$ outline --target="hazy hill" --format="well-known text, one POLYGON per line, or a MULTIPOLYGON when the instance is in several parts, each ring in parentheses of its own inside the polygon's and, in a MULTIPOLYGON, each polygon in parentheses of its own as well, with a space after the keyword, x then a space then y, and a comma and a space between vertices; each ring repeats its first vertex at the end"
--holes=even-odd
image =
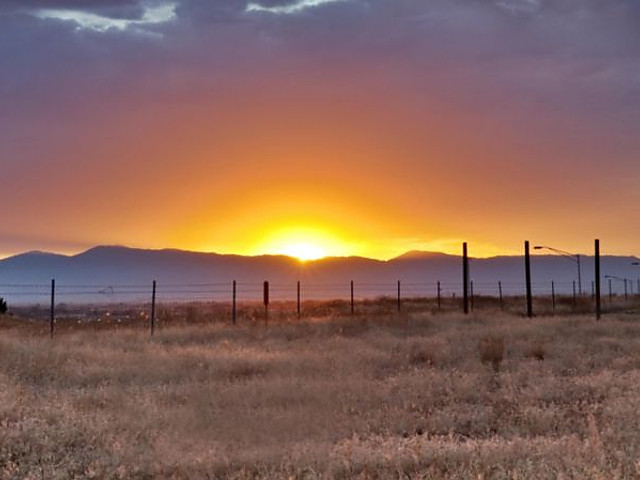
MULTIPOLYGON (((405 295, 434 295, 439 280, 445 295, 461 290, 461 260, 458 256, 432 252, 409 252, 389 261, 382 261, 359 257, 334 257, 304 263, 286 256, 259 256, 253 257, 172 250, 149 250, 109 246, 99 246, 77 255, 69 256, 40 252, 31 252, 0 260, 0 294, 12 301, 34 301, 30 293, 38 293, 45 302, 50 280, 55 277, 61 296, 68 301, 95 300, 90 294, 109 288, 110 292, 120 293, 119 300, 127 300, 126 291, 145 293, 152 281, 157 279, 160 291, 177 298, 186 295, 207 294, 208 289, 217 290, 223 297, 234 279, 238 282, 240 294, 257 298, 263 281, 268 280, 273 283, 274 297, 291 298, 297 279, 302 282, 306 297, 333 298, 348 296, 349 281, 355 281, 357 296, 395 295, 397 281, 401 279, 405 295)), ((521 256, 500 256, 491 258, 470 260, 470 271, 476 293, 496 294, 498 281, 502 282, 505 294, 522 294, 524 286, 524 262, 521 256)), ((551 281, 556 281, 556 291, 571 292, 573 281, 577 279, 576 265, 567 258, 551 255, 534 255, 532 259, 532 272, 535 291, 539 293, 550 291, 551 281)), ((629 290, 636 292, 640 268, 630 265, 637 257, 604 256, 602 260, 602 273, 630 279, 629 290)), ((582 256, 583 291, 590 292, 593 278, 593 257, 582 256)), ((623 282, 614 279, 612 285, 615 291, 623 292, 623 282)), ((609 288, 604 279, 604 292, 609 288)))

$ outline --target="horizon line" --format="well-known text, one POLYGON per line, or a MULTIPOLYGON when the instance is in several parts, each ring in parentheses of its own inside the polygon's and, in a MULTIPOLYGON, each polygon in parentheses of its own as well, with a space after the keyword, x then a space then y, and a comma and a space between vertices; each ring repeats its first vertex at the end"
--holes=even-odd
MULTIPOLYGON (((274 253, 247 254, 222 252, 207 250, 195 250, 172 247, 141 247, 118 244, 98 244, 81 250, 65 251, 42 250, 36 249, 5 255, 0 254, 0 261, 31 254, 55 255, 70 258, 82 255, 97 249, 117 249, 134 250, 150 252, 165 252, 170 251, 174 252, 249 258, 276 257, 286 258, 307 264, 333 259, 363 259, 384 262, 388 262, 404 258, 411 259, 410 255, 434 255, 463 258, 461 254, 432 250, 409 250, 393 257, 383 258, 361 255, 329 255, 314 259, 308 259, 304 260, 291 255, 274 253)), ((524 256, 524 251, 522 254, 508 253, 493 255, 469 255, 469 259, 490 259, 506 257, 517 257, 524 256)), ((563 256, 551 253, 539 253, 531 252, 531 256, 542 257, 560 257, 563 256)), ((626 257, 640 259, 636 254, 610 254, 605 256, 626 257)), ((586 257, 593 257, 593 254, 578 253, 574 254, 586 257)))

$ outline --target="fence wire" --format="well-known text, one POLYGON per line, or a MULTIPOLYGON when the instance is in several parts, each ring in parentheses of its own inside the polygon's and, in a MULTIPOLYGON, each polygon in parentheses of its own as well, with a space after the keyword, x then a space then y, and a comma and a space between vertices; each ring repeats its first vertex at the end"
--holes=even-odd
MULTIPOLYGON (((297 300, 298 293, 303 300, 350 300, 351 296, 358 300, 386 297, 415 298, 457 298, 463 295, 462 282, 407 282, 389 281, 385 282, 299 283, 269 283, 269 298, 275 301, 297 300)), ((230 282, 213 282, 209 283, 157 283, 156 300, 160 302, 185 302, 194 301, 227 302, 233 301, 235 291, 235 302, 263 300, 264 283, 253 282, 230 282)), ((55 303, 93 303, 97 304, 149 302, 152 294, 152 284, 124 284, 120 285, 100 284, 55 284, 55 303)), ((21 304, 41 304, 51 297, 51 285, 7 283, 0 285, 0 296, 10 303, 21 304)), ((517 297, 526 295, 526 285, 522 282, 473 282, 469 283, 469 294, 478 297, 517 297)), ((575 282, 559 282, 532 283, 532 293, 534 297, 592 296, 593 292, 583 287, 583 292, 577 292, 575 282)), ((638 296, 640 289, 631 282, 626 283, 609 281, 602 284, 602 296, 638 296)))

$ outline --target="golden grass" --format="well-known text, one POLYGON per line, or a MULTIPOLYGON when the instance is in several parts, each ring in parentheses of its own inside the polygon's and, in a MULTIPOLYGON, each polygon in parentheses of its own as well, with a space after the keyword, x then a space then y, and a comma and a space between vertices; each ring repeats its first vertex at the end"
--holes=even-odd
POLYGON ((481 363, 490 364, 495 372, 499 372, 505 353, 504 336, 486 335, 480 339, 478 347, 479 347, 479 352, 481 363))
POLYGON ((489 313, 469 316, 416 314, 410 316, 307 320, 299 324, 278 324, 268 327, 191 326, 161 329, 152 340, 144 331, 76 331, 51 339, 15 328, 0 331, 0 479, 132 478, 137 479, 349 479, 625 479, 640 478, 640 325, 634 317, 610 318, 597 324, 591 317, 520 318, 489 313))

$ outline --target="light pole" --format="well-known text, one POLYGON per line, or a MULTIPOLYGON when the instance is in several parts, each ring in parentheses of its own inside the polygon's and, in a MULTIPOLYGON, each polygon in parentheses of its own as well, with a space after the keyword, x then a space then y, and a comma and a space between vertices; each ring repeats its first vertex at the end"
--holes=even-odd
POLYGON ((573 254, 569 252, 555 248, 541 245, 537 245, 533 248, 537 250, 544 249, 549 250, 556 253, 561 256, 570 260, 577 264, 578 284, 578 290, 581 297, 583 292, 582 290, 581 271, 580 254, 573 254))
MULTIPOLYGON (((640 278, 637 279, 638 295, 640 295, 640 278)), ((640 266, 640 262, 632 262, 631 265, 634 266, 640 266)))

